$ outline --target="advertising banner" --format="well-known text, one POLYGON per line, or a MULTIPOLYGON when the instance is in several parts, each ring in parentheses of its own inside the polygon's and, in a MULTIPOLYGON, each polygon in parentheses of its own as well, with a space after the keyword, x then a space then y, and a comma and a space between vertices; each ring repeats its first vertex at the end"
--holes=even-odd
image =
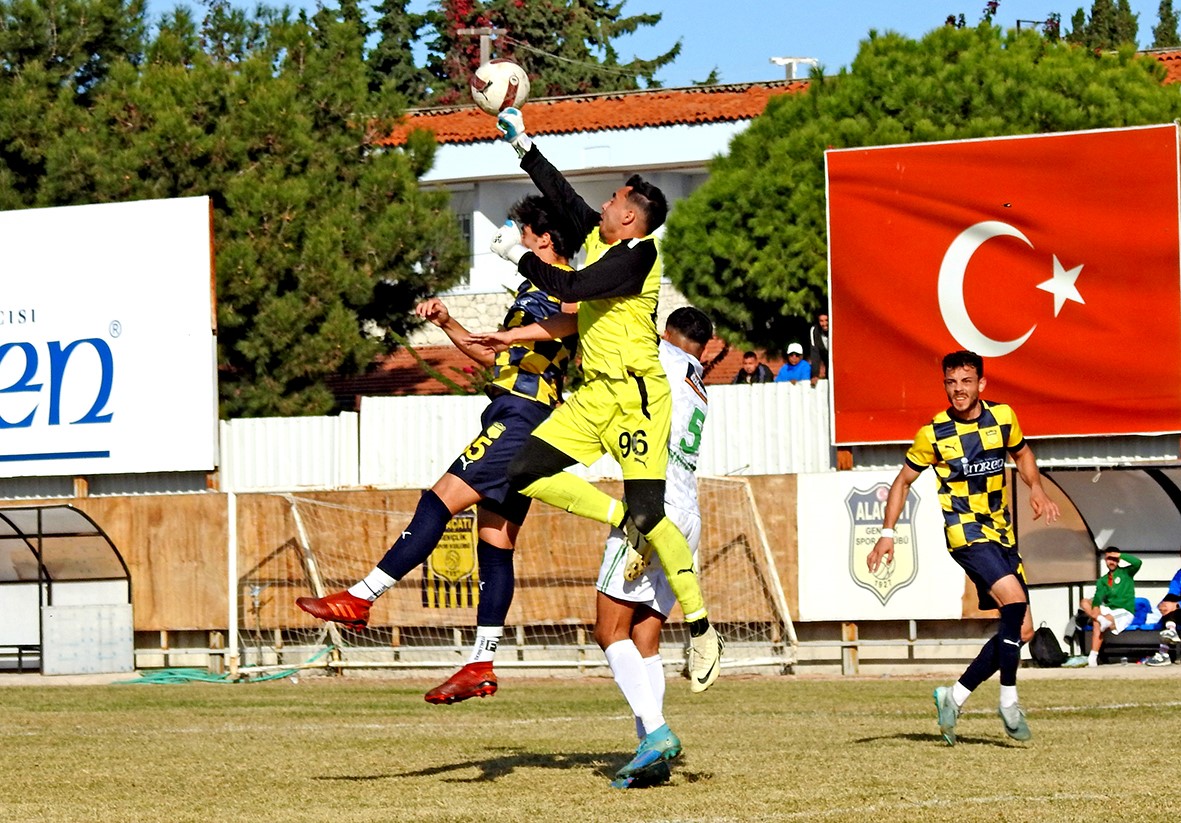
POLYGON ((947 553, 934 473, 927 470, 916 480, 896 529, 894 562, 870 574, 865 559, 878 539, 888 491, 897 471, 844 472, 799 475, 798 498, 799 621, 851 621, 961 618, 965 576, 960 567, 947 553))
POLYGON ((205 197, 0 212, 0 458, 0 477, 59 476, 212 470, 216 465, 217 389, 210 201, 205 197))
POLYGON ((948 352, 966 348, 985 358, 986 398, 1013 405, 1028 437, 1181 432, 1181 256, 1179 252, 1178 129, 1172 125, 827 151, 827 173, 834 441, 839 444, 909 442, 918 428, 944 405, 939 360, 948 352))

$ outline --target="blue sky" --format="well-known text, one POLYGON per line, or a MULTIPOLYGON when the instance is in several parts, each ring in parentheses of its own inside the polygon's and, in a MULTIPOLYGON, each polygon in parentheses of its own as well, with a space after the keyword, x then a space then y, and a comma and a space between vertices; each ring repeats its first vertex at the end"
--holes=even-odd
MULTIPOLYGON (((657 76, 666 86, 682 86, 705 78, 715 66, 723 83, 784 79, 787 70, 770 62, 771 57, 810 57, 818 59, 829 73, 849 65, 869 30, 893 30, 916 38, 942 23, 949 14, 964 14, 970 25, 979 21, 986 0, 753 0, 625 0, 624 14, 662 13, 662 22, 616 42, 623 59, 634 55, 648 59, 670 48, 679 38, 682 42, 682 56, 657 76)), ((1016 25, 1018 20, 1043 20, 1053 11, 1061 14, 1065 25, 1078 7, 1090 8, 1092 0, 1002 0, 995 21, 1008 28, 1016 25)), ((1157 18, 1159 0, 1131 0, 1132 11, 1139 14, 1140 45, 1149 45, 1157 18)), ((149 16, 156 16, 180 2, 193 5, 189 0, 148 0, 149 16)), ((316 0, 289 0, 294 7, 315 8, 316 0)), ((429 0, 414 0, 410 8, 422 11, 430 5, 429 0)), ((233 5, 253 9, 254 2, 230 0, 233 5)))

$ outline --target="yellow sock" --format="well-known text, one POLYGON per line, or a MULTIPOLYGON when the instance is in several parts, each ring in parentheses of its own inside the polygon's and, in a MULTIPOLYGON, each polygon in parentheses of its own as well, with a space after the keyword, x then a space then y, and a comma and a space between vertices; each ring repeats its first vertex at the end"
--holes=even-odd
POLYGON ((692 621, 705 617, 707 613, 697 577, 693 567, 692 554, 685 537, 666 515, 646 536, 660 560, 670 586, 682 608, 686 621, 692 621))
POLYGON ((618 527, 623 522, 624 512, 623 504, 598 489, 588 481, 564 470, 549 477, 538 479, 521 490, 523 494, 580 516, 618 527))

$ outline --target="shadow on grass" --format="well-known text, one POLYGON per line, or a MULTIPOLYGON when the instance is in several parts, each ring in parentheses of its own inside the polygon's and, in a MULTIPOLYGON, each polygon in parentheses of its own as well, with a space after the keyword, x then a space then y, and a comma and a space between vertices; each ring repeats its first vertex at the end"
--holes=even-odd
POLYGON ((520 768, 575 769, 590 769, 599 775, 608 779, 613 778, 616 770, 628 761, 628 755, 617 752, 598 753, 542 754, 525 750, 506 750, 504 754, 486 759, 473 760, 428 767, 408 772, 367 775, 320 776, 315 779, 338 781, 365 781, 397 778, 437 776, 474 769, 479 770, 479 775, 471 778, 457 777, 449 778, 450 782, 479 782, 492 781, 507 775, 520 768))
MULTIPOLYGON (((901 741, 936 744, 945 748, 949 748, 938 735, 914 732, 859 738, 852 742, 860 744, 887 741, 901 741)), ((1010 741, 994 738, 982 738, 957 734, 956 739, 956 746, 967 745, 982 745, 1006 748, 1024 748, 1019 745, 1014 746, 1010 741)))
MULTIPOLYGON (((519 768, 567 769, 587 769, 607 780, 614 778, 616 771, 628 761, 629 755, 616 752, 593 752, 542 754, 525 750, 509 750, 503 754, 489 758, 434 766, 406 772, 360 775, 314 776, 314 780, 349 782, 360 782, 404 778, 445 776, 453 773, 476 769, 480 773, 473 777, 444 777, 444 782, 465 783, 476 783, 493 781, 510 774, 519 768)), ((711 779, 713 774, 679 769, 674 761, 673 773, 679 782, 695 783, 711 779)))

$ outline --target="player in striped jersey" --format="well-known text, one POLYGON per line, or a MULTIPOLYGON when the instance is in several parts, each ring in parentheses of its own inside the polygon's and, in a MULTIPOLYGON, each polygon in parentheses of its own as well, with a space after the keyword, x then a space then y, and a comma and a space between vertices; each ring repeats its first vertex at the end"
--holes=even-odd
MULTIPOLYGON (((660 632, 676 600, 662 569, 644 564, 629 571, 629 544, 621 530, 614 527, 607 541, 597 584, 595 639, 605 653, 615 680, 633 712, 640 742, 634 757, 617 772, 613 787, 626 788, 658 782, 668 777, 668 762, 681 753, 680 739, 670 729, 663 716, 664 672, 659 650, 660 632)), ((683 307, 669 314, 658 356, 669 378, 672 395, 672 419, 665 490, 665 510, 690 545, 695 561, 702 528, 695 471, 708 406, 700 357, 713 332, 711 320, 697 308, 683 307)))
MULTIPOLYGON (((477 611, 477 640, 468 663, 449 680, 426 694, 427 702, 446 703, 494 693, 498 685, 491 665, 513 595, 514 581, 512 550, 531 501, 507 485, 508 463, 536 425, 545 419, 560 399, 562 378, 576 345, 576 334, 557 339, 542 335, 499 351, 472 341, 469 331, 454 319, 441 301, 434 297, 419 304, 415 313, 442 329, 457 347, 479 364, 493 367, 493 377, 487 389, 491 401, 481 416, 482 430, 431 489, 424 493, 409 524, 373 570, 350 589, 320 598, 300 597, 297 606, 315 617, 357 627, 367 626, 371 604, 378 597, 429 557, 453 515, 477 504, 477 553, 481 590, 477 611)), ((558 268, 569 270, 569 260, 582 241, 561 222, 559 212, 544 197, 530 196, 515 204, 509 214, 523 226, 523 242, 535 256, 558 268)), ((539 324, 575 309, 525 280, 506 314, 503 328, 512 329, 539 324)))
POLYGON ((568 511, 617 526, 629 517, 657 554, 684 613, 690 634, 690 683, 692 692, 705 691, 718 677, 723 641, 709 621, 687 541, 664 512, 664 481, 668 458, 671 405, 669 383, 658 358, 655 320, 661 273, 659 250, 653 235, 667 216, 667 201, 659 188, 633 174, 598 211, 587 204, 534 145, 525 131, 521 112, 511 107, 500 114, 497 123, 538 189, 562 210, 563 221, 575 227, 586 248, 586 262, 578 273, 556 269, 518 243, 518 229, 509 221, 494 239, 491 250, 513 263, 531 282, 566 301, 579 303, 578 317, 584 384, 532 435, 508 467, 511 488, 568 511), (622 468, 627 508, 583 479, 563 470, 577 462, 588 466, 606 453, 611 453, 622 468))
POLYGON ((1035 520, 1045 514, 1049 523, 1059 518, 1059 508, 1044 491, 1035 459, 1010 406, 986 401, 979 396, 986 384, 983 359, 973 352, 957 351, 943 357, 944 388, 951 406, 920 429, 889 492, 880 537, 866 559, 871 572, 894 559, 894 527, 902 513, 911 485, 925 467, 933 466, 938 480, 938 496, 944 514, 946 543, 953 559, 960 564, 976 586, 982 609, 1000 609, 1000 628, 952 687, 938 687, 934 693, 941 735, 950 746, 955 744, 955 727, 961 707, 973 690, 999 670, 1000 714, 1006 734, 1019 741, 1031 738, 1025 715, 1017 700, 1016 681, 1021 644, 1033 638, 1033 627, 1023 566, 1014 540, 1006 490, 1005 456, 1011 456, 1021 477, 1030 490, 1030 503, 1035 520))

